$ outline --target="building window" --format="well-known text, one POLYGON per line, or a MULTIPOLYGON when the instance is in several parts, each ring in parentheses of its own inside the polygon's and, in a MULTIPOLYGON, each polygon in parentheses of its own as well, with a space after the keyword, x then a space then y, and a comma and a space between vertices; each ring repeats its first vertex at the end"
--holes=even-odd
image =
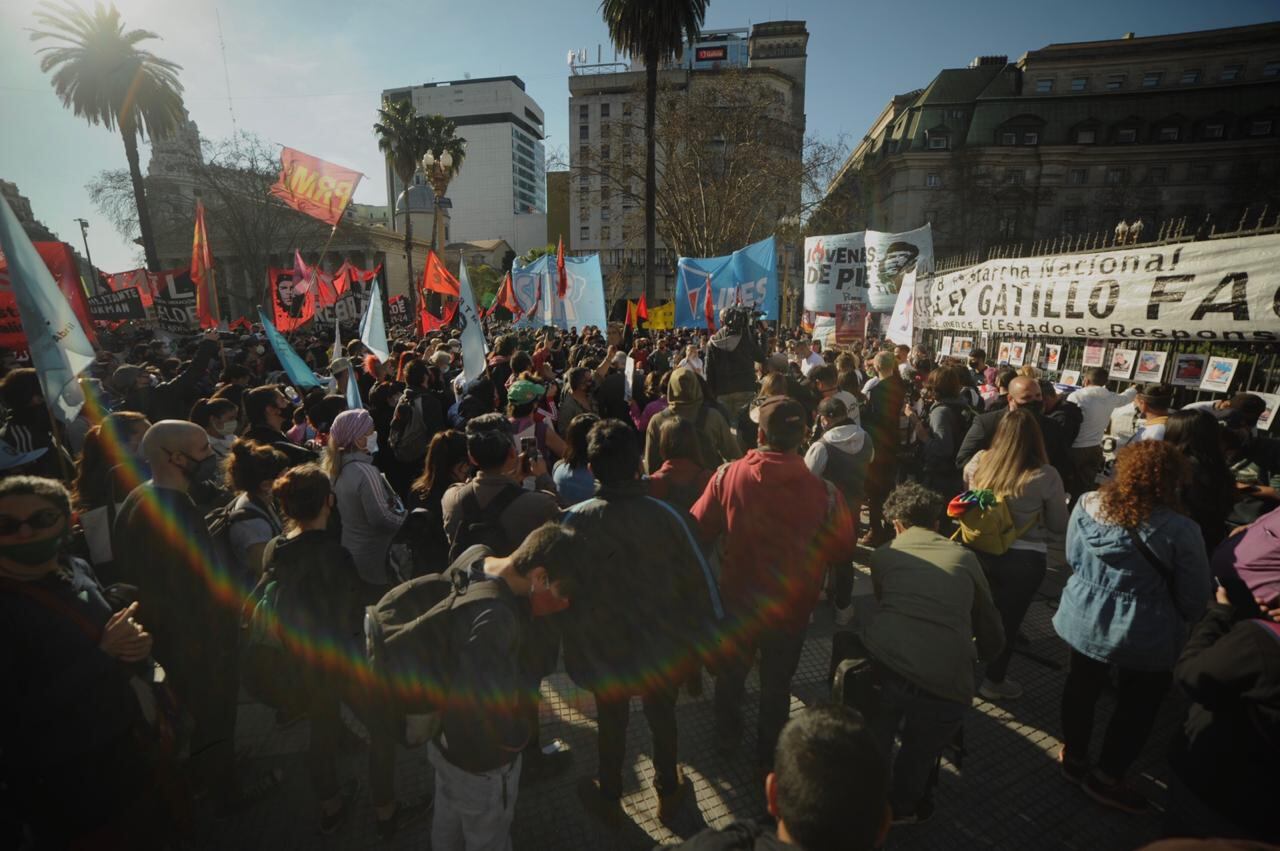
POLYGON ((602 144, 600 150, 600 159, 606 162, 610 160, 610 155, 611 153, 609 144, 602 144))
POLYGON ((1083 92, 1087 90, 1088 84, 1088 77, 1081 76, 1079 77, 1073 77, 1071 81, 1071 92, 1083 92))
POLYGON ((1180 128, 1176 126, 1164 126, 1157 129, 1157 140, 1161 142, 1171 142, 1178 141, 1180 134, 1180 128))
POLYGON ((962 109, 954 109, 950 111, 950 118, 957 120, 964 120, 965 116, 965 111, 962 109))
POLYGON ((611 210, 607 207, 603 207, 599 212, 599 217, 601 221, 606 221, 610 220, 611 216, 611 210))
POLYGON ((1201 73, 1200 69, 1187 69, 1182 72, 1180 80, 1180 84, 1185 85, 1192 85, 1200 83, 1201 73))
POLYGON ((611 187, 603 184, 600 189, 600 202, 603 204, 607 204, 611 198, 611 187))
POLYGON ((1107 90, 1118 90, 1123 88, 1126 82, 1127 76, 1125 73, 1114 73, 1107 76, 1105 85, 1107 90))
POLYGON ((589 119, 589 104, 583 104, 579 106, 579 120, 585 121, 589 119))
POLYGON ((1035 90, 1037 94, 1048 94, 1053 92, 1054 88, 1054 79, 1050 78, 1041 78, 1036 81, 1035 90))
POLYGON ((589 125, 585 124, 581 124, 579 128, 579 140, 589 140, 589 125))
POLYGON ((1263 68, 1262 75, 1265 78, 1280 76, 1280 60, 1274 60, 1265 63, 1263 68))
POLYGON ((1025 171, 1022 169, 1006 169, 1004 175, 1004 183, 1014 185, 1022 185, 1025 180, 1025 171))
POLYGON ((610 103, 602 103, 600 106, 600 117, 602 120, 610 117, 610 103))
POLYGON ((629 100, 623 102, 623 116, 627 117, 632 115, 632 104, 629 100))
POLYGON ((1135 128, 1122 128, 1117 131, 1116 138, 1116 142, 1122 144, 1130 144, 1136 142, 1137 134, 1135 128))
POLYGON ((1155 71, 1153 72, 1146 72, 1143 77, 1142 84, 1143 88, 1152 88, 1160 86, 1163 78, 1163 72, 1155 71))
POLYGON ((578 156, 580 161, 585 162, 589 158, 590 152, 589 146, 581 145, 578 150, 578 156))
POLYGON ((1268 136, 1272 134, 1273 122, 1269 119, 1263 120, 1255 120, 1250 123, 1249 128, 1249 136, 1256 137, 1268 136))
POLYGON ((931 188, 940 188, 942 185, 941 175, 937 173, 931 172, 926 174, 925 186, 931 188))
POLYGON ((579 222, 585 222, 589 221, 590 217, 589 208, 585 206, 581 206, 579 209, 579 222))
POLYGON ((932 225, 938 221, 938 212, 935 210, 927 210, 924 215, 924 219, 925 223, 932 225))
POLYGON ((948 147, 948 137, 944 134, 937 135, 929 135, 928 146, 930 150, 946 150, 948 147))
POLYGON ((1000 212, 997 229, 1000 236, 1007 238, 1011 238, 1015 236, 1017 231, 1018 217, 1018 212, 1016 208, 1007 208, 1000 212))
POLYGON ((1063 210, 1062 219, 1062 230, 1064 234, 1068 234, 1078 232, 1081 226, 1081 208, 1067 208, 1063 210))
POLYGON ((1106 170, 1105 182, 1109 185, 1115 185, 1122 184, 1127 182, 1128 174, 1127 168, 1119 167, 1111 167, 1106 170))
POLYGON ((1195 182, 1203 182, 1208 180, 1210 176, 1210 166, 1206 163, 1195 163, 1190 166, 1188 172, 1188 180, 1195 182))
POLYGON ((1226 82, 1239 80, 1243 67, 1241 64, 1233 64, 1224 66, 1220 75, 1220 81, 1226 82))
POLYGON ((1014 132, 1003 132, 1001 135, 1001 145, 1010 146, 1017 144, 1017 134, 1014 132))
POLYGON ((590 229, 589 225, 584 225, 580 227, 580 240, 590 240, 590 229))
POLYGON ((1167 182, 1167 167, 1153 167, 1148 170, 1148 182, 1155 184, 1163 184, 1167 182))
POLYGON ((1224 137, 1225 126, 1221 123, 1214 123, 1204 125, 1200 136, 1205 139, 1220 139, 1224 137))
POLYGON ((1088 170, 1084 168, 1074 168, 1069 170, 1068 181, 1070 185, 1085 185, 1088 181, 1088 170))
POLYGON ((610 226, 601 226, 601 232, 600 237, 602 241, 610 240, 611 236, 611 230, 610 226))
POLYGON ((1080 129, 1076 131, 1076 136, 1075 140, 1077 144, 1096 144, 1096 130, 1092 129, 1080 129))
POLYGON ((1034 146, 1038 144, 1038 132, 1027 132, 1023 134, 1023 144, 1025 145, 1034 146))

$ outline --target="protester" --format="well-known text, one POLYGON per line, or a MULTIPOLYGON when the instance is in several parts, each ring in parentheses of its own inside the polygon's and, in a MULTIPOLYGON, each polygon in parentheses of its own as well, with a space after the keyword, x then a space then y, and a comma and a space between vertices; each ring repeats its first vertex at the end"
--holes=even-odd
POLYGON ((916 426, 921 458, 922 484, 940 493, 952 495, 959 493, 963 484, 963 478, 955 463, 962 442, 977 412, 967 404, 961 396, 962 376, 958 369, 943 367, 932 370, 925 379, 923 393, 928 409, 916 426))
POLYGON ((692 510, 704 542, 725 536, 720 585, 725 602, 727 635, 733 637, 716 672, 715 706, 717 746, 725 752, 736 749, 742 734, 742 708, 747 674, 759 654, 761 682, 759 719, 755 753, 759 766, 770 766, 777 738, 789 712, 791 680, 798 665, 808 623, 815 608, 828 566, 852 559, 855 542, 853 521, 839 491, 814 477, 797 452, 806 431, 803 407, 786 396, 766 398, 759 406, 758 448, 716 474, 692 510))
POLYGON ((351 553, 361 580, 368 586, 365 602, 375 601, 393 581, 386 568, 387 551, 392 537, 404 522, 406 512, 403 504, 385 477, 373 466, 372 457, 377 450, 376 434, 371 416, 364 410, 344 411, 334 421, 324 459, 324 468, 333 485, 342 532, 342 545, 351 553))
POLYGON ((962 442, 956 458, 957 466, 963 469, 978 451, 990 447, 1000 421, 1012 410, 1026 408, 1032 412, 1039 427, 1049 461, 1065 481, 1072 467, 1068 453, 1069 446, 1060 425, 1044 416, 1043 398, 1038 381, 1022 376, 1015 376, 1009 383, 1005 407, 983 413, 975 417, 962 442))
POLYGON ((277 385, 263 385, 248 392, 244 397, 244 408, 248 423, 242 437, 267 445, 284 453, 292 466, 317 460, 316 453, 290 441, 283 431, 291 423, 293 408, 277 385))
POLYGON ((282 523, 273 505, 272 488, 276 479, 289 465, 288 460, 279 450, 244 440, 237 440, 233 445, 226 465, 226 486, 237 495, 228 507, 227 522, 231 556, 234 560, 234 575, 243 589, 250 589, 256 584, 262 571, 264 550, 269 541, 283 532, 282 523))
POLYGON ((1164 439, 1176 447, 1190 464, 1190 476, 1181 489, 1182 511, 1199 525, 1207 552, 1212 552, 1228 533, 1227 519, 1235 502, 1235 484, 1222 447, 1222 431, 1213 415, 1202 409, 1185 409, 1170 413, 1166 425, 1164 439))
POLYGON ((210 439, 210 445, 216 455, 221 459, 227 459, 240 428, 238 405, 226 398, 199 399, 191 409, 189 417, 190 421, 204 428, 210 439))
POLYGON ((8 416, 0 431, 0 439, 21 453, 45 450, 42 456, 26 467, 28 474, 69 482, 73 475, 73 462, 66 450, 56 446, 51 416, 47 408, 36 370, 27 368, 11 370, 0 382, 0 400, 8 416))
POLYGON ((703 385, 695 372, 685 367, 679 367, 672 371, 668 387, 668 408, 657 413, 650 419, 645 437, 644 452, 644 470, 651 473, 661 466, 658 443, 658 433, 664 421, 677 417, 693 421, 699 437, 700 462, 709 467, 738 458, 743 453, 723 413, 718 409, 709 405, 703 390, 703 385))
POLYGON ((566 432, 563 455, 552 470, 552 478, 562 506, 566 508, 591 498, 595 491, 596 481, 589 467, 587 459, 587 435, 600 418, 593 414, 581 414, 576 416, 566 432))
POLYGON ((1173 389, 1166 385, 1155 385, 1145 389, 1136 396, 1136 407, 1142 418, 1142 424, 1134 436, 1134 441, 1157 440, 1163 439, 1172 401, 1173 389))
POLYGON ((697 432, 693 424, 687 420, 676 418, 664 422, 659 429, 659 452, 663 465, 648 477, 649 495, 669 503, 682 511, 688 511, 702 494, 713 473, 700 463, 697 432))
POLYGON ((865 546, 875 546, 887 539, 888 533, 884 525, 882 510, 883 501, 896 482, 899 445, 899 426, 907 396, 908 390, 897 369, 897 360, 891 352, 881 352, 876 356, 874 364, 877 372, 874 385, 864 391, 869 400, 862 417, 862 424, 871 439, 874 453, 868 470, 866 494, 869 506, 869 522, 867 531, 859 542, 865 546))
POLYGON ((517 438, 533 438, 536 449, 549 463, 555 459, 562 458, 566 450, 565 442, 556 431, 553 423, 538 419, 535 415, 536 408, 545 395, 545 387, 527 378, 521 377, 513 382, 508 388, 508 402, 507 413, 517 438))
POLYGON ((1127 446, 1117 455, 1115 475, 1098 490, 1081 498, 1071 516, 1067 534, 1067 558, 1072 570, 1053 620, 1056 631, 1071 648, 1070 666, 1062 698, 1064 745, 1058 756, 1065 776, 1101 804, 1132 814, 1149 810, 1148 798, 1126 782, 1126 773, 1146 742, 1167 689, 1185 636, 1185 626, 1200 616, 1210 598, 1211 578, 1202 538, 1195 522, 1177 512, 1180 487, 1188 475, 1187 463, 1175 447, 1161 441, 1144 441, 1127 446), (1092 770, 1089 755, 1095 705, 1115 674, 1117 705, 1106 730, 1099 761, 1092 770))
MULTIPOLYGON (((1008 506, 1016 536, 1004 553, 977 552, 1002 621, 1005 636, 1015 636, 1029 607, 1047 572, 1047 544, 1051 535, 1060 535, 1067 530, 1067 497, 1061 477, 1049 463, 1037 422, 1031 411, 1020 407, 1001 418, 990 448, 979 451, 964 469, 966 482, 970 489, 987 491, 1008 506)), ((978 693, 988 700, 1012 700, 1022 696, 1022 686, 1006 676, 1014 642, 1008 641, 1003 651, 988 662, 978 693)))
POLYGON ((881 685, 880 704, 870 723, 883 753, 890 754, 894 738, 901 729, 902 744, 893 763, 892 785, 889 798, 895 823, 924 822, 932 813, 929 779, 938 758, 960 728, 974 696, 973 662, 995 659, 1007 640, 984 573, 973 553, 936 533, 947 499, 914 482, 896 487, 886 500, 884 510, 895 530, 895 539, 871 553, 871 566, 875 597, 874 609, 859 617, 861 637, 870 654, 881 685))

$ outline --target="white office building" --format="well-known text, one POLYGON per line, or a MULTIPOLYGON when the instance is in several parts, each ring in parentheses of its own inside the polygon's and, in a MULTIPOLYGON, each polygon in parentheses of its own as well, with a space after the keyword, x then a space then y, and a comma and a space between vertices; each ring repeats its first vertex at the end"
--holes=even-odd
MULTIPOLYGON (((457 80, 384 90, 383 100, 410 99, 418 115, 441 115, 455 120, 458 135, 466 140, 467 153, 460 172, 450 183, 446 195, 450 203, 449 242, 503 239, 519 254, 546 244, 547 203, 544 158, 544 116, 541 107, 526 93, 523 81, 515 76, 457 80)), ((386 175, 389 206, 394 209, 403 187, 389 168, 386 175)), ((396 229, 403 227, 397 214, 396 229)))

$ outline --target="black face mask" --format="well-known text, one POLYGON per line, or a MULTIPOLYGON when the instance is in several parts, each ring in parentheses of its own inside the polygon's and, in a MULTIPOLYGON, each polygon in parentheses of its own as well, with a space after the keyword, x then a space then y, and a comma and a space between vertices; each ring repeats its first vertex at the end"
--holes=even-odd
POLYGON ((1018 405, 1018 409, 1022 410, 1026 410, 1038 417, 1043 414, 1044 404, 1042 400, 1038 400, 1018 405))

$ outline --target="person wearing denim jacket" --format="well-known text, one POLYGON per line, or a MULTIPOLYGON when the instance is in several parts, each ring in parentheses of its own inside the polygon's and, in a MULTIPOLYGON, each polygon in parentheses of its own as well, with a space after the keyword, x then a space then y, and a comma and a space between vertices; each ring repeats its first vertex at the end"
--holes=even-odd
POLYGON ((1190 474, 1185 457, 1164 441, 1147 441, 1126 446, 1117 458, 1115 477, 1098 491, 1086 494, 1078 503, 1067 526, 1066 556, 1072 570, 1053 620, 1056 631, 1071 648, 1070 668, 1062 700, 1064 746, 1059 756, 1065 776, 1102 804, 1133 813, 1144 812, 1149 804, 1141 794, 1122 783, 1126 771, 1139 754, 1151 730, 1189 628, 1204 611, 1213 591, 1208 560, 1197 524, 1177 511, 1179 485, 1190 474), (1106 730, 1100 759, 1091 773, 1088 758, 1094 706, 1109 680, 1112 669, 1116 669, 1116 709, 1106 730))

